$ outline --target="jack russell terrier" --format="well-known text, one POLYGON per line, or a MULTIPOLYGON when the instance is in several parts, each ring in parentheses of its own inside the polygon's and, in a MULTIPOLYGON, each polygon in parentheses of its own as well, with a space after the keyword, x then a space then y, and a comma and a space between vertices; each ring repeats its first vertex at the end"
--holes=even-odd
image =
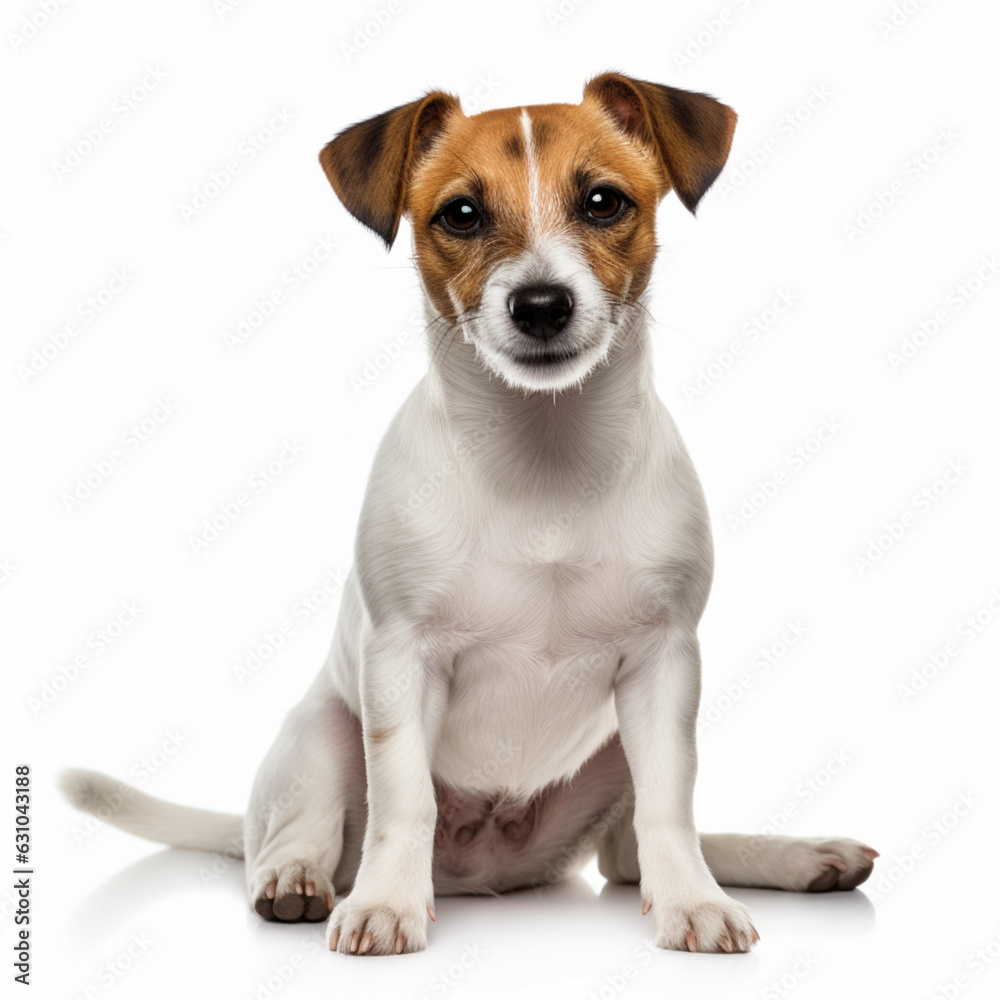
POLYGON ((692 810, 700 672, 697 626, 710 589, 713 557, 708 515, 699 481, 673 421, 655 393, 643 295, 654 263, 656 205, 672 189, 692 213, 727 159, 737 115, 713 97, 607 73, 588 82, 581 103, 519 107, 466 116, 455 97, 438 91, 342 130, 319 154, 323 170, 346 209, 391 247, 403 215, 409 218, 431 335, 429 370, 395 417, 374 460, 332 650, 311 689, 289 715, 258 773, 246 817, 173 806, 92 772, 68 771, 62 785, 74 803, 133 833, 175 846, 244 855, 250 904, 265 920, 329 922, 329 948, 358 956, 425 949, 435 894, 486 893, 550 884, 597 854, 600 873, 613 882, 636 883, 660 947, 701 952, 745 952, 759 939, 747 910, 718 885, 812 891, 853 888, 869 877, 877 852, 854 840, 697 834, 692 810))

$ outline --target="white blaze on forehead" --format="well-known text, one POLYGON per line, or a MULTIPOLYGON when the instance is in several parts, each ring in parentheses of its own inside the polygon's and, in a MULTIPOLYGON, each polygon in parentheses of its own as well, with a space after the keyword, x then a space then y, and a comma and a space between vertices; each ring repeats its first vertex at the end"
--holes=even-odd
POLYGON ((537 155, 534 143, 531 120, 526 108, 522 108, 521 121, 525 144, 525 154, 528 176, 529 209, 532 228, 537 230, 540 207, 540 191, 537 155))

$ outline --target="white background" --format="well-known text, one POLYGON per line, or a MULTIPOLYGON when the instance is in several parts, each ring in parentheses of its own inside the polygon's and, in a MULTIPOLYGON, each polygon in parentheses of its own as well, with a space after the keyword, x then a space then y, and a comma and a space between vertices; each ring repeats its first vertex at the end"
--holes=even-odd
MULTIPOLYGON (((996 284, 972 279, 997 250, 997 9, 990 2, 565 3, 453 4, 400 0, 381 26, 373 18, 388 3, 119 3, 71 2, 27 39, 42 2, 6 5, 3 20, 2 261, 7 318, 0 392, 4 414, 3 583, 7 750, 33 766, 33 978, 40 997, 497 996, 557 997, 995 996, 1000 970, 974 954, 1000 955, 996 851, 997 544, 996 284), (57 768, 70 763, 141 778, 144 790, 186 803, 242 811, 258 760, 322 660, 334 626, 337 574, 347 569, 368 464, 390 417, 425 368, 406 227, 390 255, 337 204, 315 157, 336 130, 440 86, 460 94, 467 109, 578 100, 585 78, 607 69, 718 95, 741 114, 730 163, 694 220, 671 196, 660 210, 661 252, 651 293, 658 384, 696 459, 713 514, 718 557, 715 590, 701 628, 706 679, 697 812, 702 829, 855 835, 883 853, 863 891, 824 896, 735 891, 752 908, 763 940, 748 957, 650 953, 636 889, 604 888, 595 872, 546 894, 441 901, 425 954, 364 961, 324 952, 317 927, 263 924, 246 909, 239 864, 205 883, 211 857, 164 851, 109 828, 86 828, 53 788, 57 768), (304 449, 216 540, 196 555, 189 540, 291 439, 304 449), (236 351, 224 339, 276 288, 286 298, 236 351), (115 449, 125 460, 72 510, 65 496, 115 449), (234 670, 287 621, 283 646, 241 683, 234 670), (297 289, 282 281, 325 238, 338 247, 297 289), (162 398, 175 410, 133 449, 122 439, 162 398), (79 310, 122 269, 129 281, 89 324, 79 310), (782 292, 795 303, 752 343, 744 330, 782 292), (73 320, 78 333, 29 377, 23 367, 73 320), (93 649, 127 601, 142 611, 108 649, 93 649), (742 525, 729 519, 768 479, 779 485, 742 525), (915 693, 910 678, 951 642, 945 666, 915 693), (104 119, 112 126, 87 156, 86 134, 104 119), (908 341, 919 350, 894 370, 890 355, 908 341), (212 177, 234 159, 239 168, 220 192, 212 177), (870 566, 857 560, 895 522, 870 566), (744 350, 724 371, 718 358, 736 340, 744 350), (940 308, 945 318, 933 339, 919 332, 940 308), (79 654, 87 666, 46 689, 79 654), (182 210, 198 195, 217 194, 193 215, 182 210), (760 650, 775 647, 775 664, 761 672, 760 650), (782 648, 790 622, 806 633, 782 648), (700 369, 709 388, 690 398, 700 369)), ((10 889, 0 892, 5 956, 13 943, 10 889)))

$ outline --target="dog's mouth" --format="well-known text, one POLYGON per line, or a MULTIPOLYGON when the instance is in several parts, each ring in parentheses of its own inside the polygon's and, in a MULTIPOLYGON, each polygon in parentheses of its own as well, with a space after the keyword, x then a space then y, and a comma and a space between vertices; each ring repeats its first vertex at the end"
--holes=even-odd
POLYGON ((561 351, 549 351, 529 354, 513 355, 514 360, 523 365, 531 367, 551 367, 574 360, 581 353, 576 350, 563 350, 561 351))

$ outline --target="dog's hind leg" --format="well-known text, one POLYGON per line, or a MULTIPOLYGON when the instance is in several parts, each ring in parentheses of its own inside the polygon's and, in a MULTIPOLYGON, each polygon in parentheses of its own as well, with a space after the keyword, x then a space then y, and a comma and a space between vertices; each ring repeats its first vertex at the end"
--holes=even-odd
MULTIPOLYGON (((871 875, 878 852, 860 842, 845 838, 799 838, 784 836, 729 834, 700 834, 700 842, 704 858, 714 878, 723 886, 761 888, 815 892, 854 889, 871 875)), ((639 870, 636 841, 630 815, 607 832, 598 851, 600 872, 613 883, 639 883, 639 870)))
MULTIPOLYGON (((723 886, 817 892, 854 889, 871 875, 878 852, 860 842, 846 838, 797 838, 793 837, 733 834, 699 834, 704 858, 714 878, 723 886)), ((629 816, 605 837, 598 852, 600 872, 611 881, 628 884, 640 882, 636 842, 629 816)))
POLYGON ((702 851, 712 873, 721 885, 815 892, 853 889, 865 881, 872 872, 877 851, 855 840, 844 838, 798 838, 794 837, 732 834, 700 834, 702 851))
MULTIPOLYGON (((700 844, 704 858, 713 876, 720 885, 816 892, 853 889, 870 877, 877 851, 855 840, 844 838, 799 838, 795 837, 733 834, 700 834, 700 844)), ((632 809, 626 793, 619 801, 627 803, 627 811, 619 810, 614 822, 602 828, 598 852, 599 870, 610 882, 637 884, 640 879, 636 837, 632 820, 632 809)), ((612 743, 608 751, 620 751, 617 743, 612 743)))
POLYGON ((258 771, 245 821, 244 836, 248 893, 251 907, 264 919, 286 921, 320 921, 332 911, 334 893, 350 887, 334 881, 351 882, 357 866, 365 819, 365 770, 360 723, 320 680, 286 719, 279 734, 258 771))

